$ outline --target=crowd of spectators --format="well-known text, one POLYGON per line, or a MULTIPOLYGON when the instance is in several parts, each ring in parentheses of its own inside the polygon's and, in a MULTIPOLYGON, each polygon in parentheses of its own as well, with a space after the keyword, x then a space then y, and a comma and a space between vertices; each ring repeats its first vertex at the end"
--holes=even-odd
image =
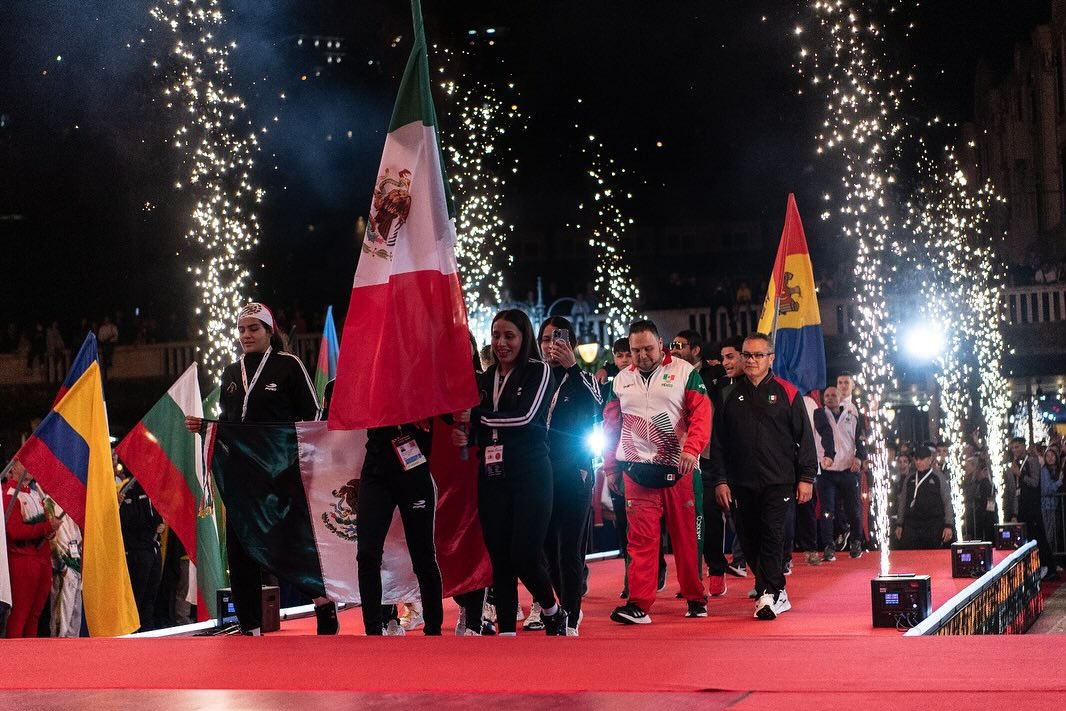
MULTIPOLYGON (((39 319, 24 321, 8 318, 0 323, 7 323, 0 331, 0 354, 17 354, 23 357, 28 371, 43 367, 50 358, 62 358, 66 353, 76 351, 89 332, 96 334, 102 355, 118 346, 186 341, 195 338, 202 325, 194 318, 183 318, 172 311, 163 316, 148 313, 138 309, 130 311, 120 309, 102 314, 84 315, 77 319, 39 319)), ((325 311, 323 307, 306 313, 301 308, 283 308, 278 310, 277 317, 283 333, 290 335, 321 332, 325 311)))

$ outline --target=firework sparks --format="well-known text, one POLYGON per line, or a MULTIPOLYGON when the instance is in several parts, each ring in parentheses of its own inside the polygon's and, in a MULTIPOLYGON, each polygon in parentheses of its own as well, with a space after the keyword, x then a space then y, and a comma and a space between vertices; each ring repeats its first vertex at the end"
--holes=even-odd
POLYGON ((174 43, 166 58, 152 64, 165 77, 164 105, 180 118, 173 135, 173 146, 182 152, 188 172, 185 183, 178 182, 174 188, 191 192, 195 195, 191 226, 186 234, 187 253, 192 263, 187 267, 203 303, 196 314, 206 313, 206 326, 199 334, 207 338, 203 360, 206 370, 217 378, 232 355, 235 318, 251 278, 243 259, 258 242, 259 226, 254 209, 263 196, 251 177, 258 146, 255 134, 241 118, 246 105, 232 88, 228 55, 235 45, 220 42, 217 34, 226 19, 219 0, 170 0, 151 9, 151 16, 171 33, 174 43))

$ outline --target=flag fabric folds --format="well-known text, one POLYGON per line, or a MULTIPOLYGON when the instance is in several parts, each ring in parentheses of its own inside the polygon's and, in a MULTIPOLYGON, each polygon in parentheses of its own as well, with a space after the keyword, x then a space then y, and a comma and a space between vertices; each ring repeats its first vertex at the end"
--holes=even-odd
POLYGON ((200 453, 200 436, 186 431, 185 416, 204 417, 197 375, 197 366, 194 362, 116 448, 118 455, 144 489, 163 519, 182 543, 194 567, 199 595, 196 602, 201 619, 215 618, 216 612, 216 591, 226 585, 215 518, 211 516, 198 516, 199 503, 202 499, 203 463, 200 453))
POLYGON ((416 0, 412 4, 415 25, 414 44, 400 86, 382 156, 344 328, 334 398, 329 412, 331 429, 359 429, 402 424, 473 406, 478 400, 471 360, 466 309, 458 278, 455 252, 454 205, 445 179, 420 9, 416 0))
POLYGON ((324 402, 325 389, 328 382, 336 377, 339 352, 339 344, 333 317, 332 306, 328 306, 326 313, 314 377, 314 384, 319 403, 324 402))
POLYGON ((63 396, 85 372, 92 362, 98 362, 98 352, 97 341, 94 333, 90 331, 71 364, 70 369, 53 402, 53 407, 61 400, 63 396))
POLYGON ((825 387, 826 367, 823 335, 812 267, 806 239, 794 195, 789 193, 785 221, 759 324, 758 331, 773 336, 775 356, 773 370, 779 376, 797 386, 802 394, 825 387))
POLYGON ((112 465, 108 425, 99 364, 94 360, 50 412, 15 456, 83 531, 83 589, 84 613, 91 636, 117 636, 135 631, 140 625, 126 564, 112 465))
MULTIPOLYGON (((329 430, 325 421, 288 424, 210 423, 207 429, 205 446, 212 475, 215 479, 231 525, 246 551, 259 563, 311 596, 326 596, 338 602, 360 602, 356 556, 359 483, 367 439, 365 430, 329 430)), ((441 510, 438 501, 437 546, 465 559, 463 567, 483 573, 460 579, 452 572, 460 566, 441 567, 446 596, 486 586, 489 582, 487 555, 480 537, 472 541, 468 532, 456 529, 457 523, 472 510, 476 518, 476 496, 465 496, 467 511, 460 513, 458 500, 453 500, 448 522, 440 522, 441 510), (443 531, 455 538, 441 540, 443 531), (468 537, 458 542, 460 534, 468 537)), ((397 510, 386 538, 382 565, 383 603, 389 604, 417 598, 418 588, 397 510)))

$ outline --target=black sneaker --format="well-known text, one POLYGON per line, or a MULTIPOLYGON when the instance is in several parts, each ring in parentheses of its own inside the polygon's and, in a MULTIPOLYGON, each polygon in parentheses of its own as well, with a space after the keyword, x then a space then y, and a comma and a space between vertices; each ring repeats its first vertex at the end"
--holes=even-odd
POLYGON ((748 573, 746 564, 742 562, 735 562, 727 565, 727 573, 736 577, 747 577, 748 573))
POLYGON ((850 544, 850 549, 849 554, 852 559, 856 559, 861 557, 865 553, 863 546, 862 541, 858 540, 852 540, 850 544))
POLYGON ((622 591, 619 596, 619 599, 626 599, 629 597, 629 593, 628 586, 626 586, 622 591))
POLYGON ((548 615, 541 612, 541 619, 543 623, 543 627, 547 636, 566 636, 566 632, 568 616, 567 612, 559 604, 557 611, 554 615, 548 615))
POLYGON ((330 601, 320 605, 316 605, 314 609, 317 623, 317 635, 337 635, 339 632, 339 624, 337 614, 337 606, 335 602, 330 601))
POLYGON ((837 539, 837 550, 841 552, 848 549, 851 533, 850 529, 843 531, 841 535, 837 539))
POLYGON ((664 568, 659 570, 658 579, 657 592, 662 592, 666 586, 667 570, 664 568))
POLYGON ((695 601, 687 601, 688 608, 685 617, 688 618, 704 618, 708 616, 707 606, 705 602, 695 601))
POLYGON ((628 603, 627 605, 617 607, 610 616, 611 620, 621 624, 631 625, 650 624, 652 619, 643 610, 633 603, 628 603))

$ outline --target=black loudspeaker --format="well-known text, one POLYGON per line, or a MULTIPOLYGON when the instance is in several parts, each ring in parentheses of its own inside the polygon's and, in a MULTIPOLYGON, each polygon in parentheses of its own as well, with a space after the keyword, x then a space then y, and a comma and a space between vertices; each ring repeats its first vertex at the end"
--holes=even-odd
POLYGON ((952 568, 952 577, 957 578, 975 578, 980 577, 990 570, 992 566, 992 542, 970 541, 963 541, 951 544, 952 568))
MULTIPOLYGON (((278 586, 262 586, 262 609, 261 632, 271 632, 280 630, 280 592, 278 586)), ((218 623, 220 627, 237 622, 237 618, 230 588, 220 588, 217 592, 217 598, 218 623)))
POLYGON ((1027 537, 1026 524, 1022 522, 994 524, 994 545, 997 550, 1016 550, 1027 542, 1027 537))
POLYGON ((897 574, 876 577, 871 580, 873 626, 902 629, 914 627, 932 613, 931 580, 929 575, 897 574))

